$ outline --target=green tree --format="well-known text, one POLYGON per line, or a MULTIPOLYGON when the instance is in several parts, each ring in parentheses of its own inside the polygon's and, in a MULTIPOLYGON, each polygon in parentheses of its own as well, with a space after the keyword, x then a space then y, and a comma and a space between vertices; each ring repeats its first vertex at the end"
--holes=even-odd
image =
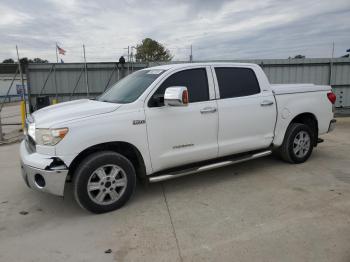
POLYGON ((48 63, 48 60, 43 59, 39 58, 34 58, 32 61, 30 58, 29 62, 32 63, 48 63))
MULTIPOLYGON (((22 58, 20 60, 22 64, 35 63, 47 63, 50 61, 43 59, 39 58, 29 59, 26 57, 22 58)), ((2 64, 3 63, 15 63, 15 61, 11 58, 10 58, 3 60, 2 64)))
POLYGON ((48 63, 48 60, 46 60, 39 58, 29 59, 26 57, 24 57, 20 59, 21 64, 36 63, 48 63))
POLYGON ((163 45, 156 41, 150 38, 146 38, 144 39, 143 39, 141 44, 137 45, 136 50, 137 51, 136 56, 135 55, 137 61, 144 62, 165 61, 169 61, 173 58, 169 50, 164 47, 163 45))
POLYGON ((25 65, 32 62, 32 60, 27 58, 28 57, 24 57, 20 59, 20 63, 23 65, 25 65))
POLYGON ((2 64, 3 63, 14 63, 14 60, 11 58, 10 58, 3 60, 2 64))

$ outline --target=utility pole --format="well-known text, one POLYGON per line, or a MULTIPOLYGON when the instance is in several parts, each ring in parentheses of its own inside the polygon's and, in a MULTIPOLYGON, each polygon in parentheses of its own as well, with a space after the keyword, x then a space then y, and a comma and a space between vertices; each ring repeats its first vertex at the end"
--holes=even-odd
POLYGON ((58 64, 58 48, 57 50, 58 45, 56 41, 55 52, 56 50, 56 61, 58 64))
POLYGON ((85 50, 85 46, 83 43, 83 50, 84 60, 85 76, 85 81, 87 92, 87 97, 89 97, 89 92, 88 77, 87 70, 86 55, 85 50))
POLYGON ((193 58, 192 47, 192 43, 190 46, 190 60, 191 64, 193 62, 193 58))
POLYGON ((130 60, 130 46, 128 46, 128 59, 127 57, 128 63, 128 76, 129 74, 130 60))
MULTIPOLYGON (((1 116, 0 114, 0 142, 3 141, 3 136, 2 129, 1 116)), ((1 115, 1 110, 0 113, 1 115)))
POLYGON ((333 40, 332 47, 332 54, 330 62, 330 69, 329 80, 329 84, 330 86, 332 81, 333 75, 333 62, 334 54, 335 44, 333 40))
POLYGON ((23 90, 22 95, 23 101, 25 101, 24 88, 24 81, 23 74, 20 61, 18 49, 17 45, 16 44, 16 49, 18 62, 19 70, 21 81, 22 86, 23 90))
MULTIPOLYGON (((22 100, 24 105, 22 106, 25 107, 21 110, 24 110, 24 117, 22 114, 22 121, 25 120, 27 112, 26 111, 26 105, 25 92, 25 88, 23 74, 21 65, 20 60, 18 49, 18 47, 16 44, 16 48, 18 63, 20 76, 21 80, 22 90, 22 100)), ((24 123, 23 121, 22 126, 24 123)))
POLYGON ((134 61, 135 55, 133 51, 133 48, 136 52, 136 47, 135 46, 131 46, 130 50, 131 48, 131 71, 133 74, 134 65, 134 61))

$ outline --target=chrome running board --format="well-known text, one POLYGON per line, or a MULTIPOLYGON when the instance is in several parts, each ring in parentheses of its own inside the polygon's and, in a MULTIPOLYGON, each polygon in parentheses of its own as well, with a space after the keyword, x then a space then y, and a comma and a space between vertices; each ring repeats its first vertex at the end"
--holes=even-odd
POLYGON ((172 172, 165 174, 157 176, 151 177, 149 178, 149 182, 152 183, 163 181, 183 176, 195 173, 198 173, 210 170, 217 168, 226 166, 238 163, 243 162, 262 157, 266 156, 271 154, 273 152, 270 150, 269 150, 261 152, 242 157, 237 158, 233 158, 233 159, 215 163, 193 168, 186 169, 179 171, 172 172))

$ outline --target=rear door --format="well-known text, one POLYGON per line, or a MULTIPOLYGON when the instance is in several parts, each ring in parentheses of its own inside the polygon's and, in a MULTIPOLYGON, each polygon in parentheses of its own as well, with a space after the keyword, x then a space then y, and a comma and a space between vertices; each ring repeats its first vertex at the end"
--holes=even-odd
POLYGON ((219 126, 218 136, 219 152, 219 156, 223 156, 268 147, 271 143, 273 139, 273 134, 276 117, 275 99, 271 90, 262 90, 253 68, 229 66, 212 66, 218 96, 219 126))
POLYGON ((218 127, 218 119, 217 104, 215 99, 213 78, 211 74, 211 68, 202 66, 194 68, 177 70, 165 79, 156 89, 149 99, 145 108, 146 119, 148 138, 153 171, 156 172, 165 169, 199 161, 217 157, 218 151, 217 137, 218 127), (165 89, 172 86, 183 86, 187 87, 189 94, 189 102, 188 106, 164 106, 164 104, 153 103, 153 98, 164 97, 165 89))

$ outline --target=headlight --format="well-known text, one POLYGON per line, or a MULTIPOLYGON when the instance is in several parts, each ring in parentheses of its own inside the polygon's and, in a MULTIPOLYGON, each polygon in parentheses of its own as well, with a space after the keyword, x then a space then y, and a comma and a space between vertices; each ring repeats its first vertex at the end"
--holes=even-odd
POLYGON ((34 141, 35 139, 35 123, 30 123, 28 126, 28 128, 26 132, 27 132, 29 136, 31 136, 34 141))
POLYGON ((37 144, 42 145, 48 145, 52 146, 55 145, 61 141, 65 136, 68 132, 68 128, 47 129, 45 129, 37 128, 35 134, 35 140, 37 144))

